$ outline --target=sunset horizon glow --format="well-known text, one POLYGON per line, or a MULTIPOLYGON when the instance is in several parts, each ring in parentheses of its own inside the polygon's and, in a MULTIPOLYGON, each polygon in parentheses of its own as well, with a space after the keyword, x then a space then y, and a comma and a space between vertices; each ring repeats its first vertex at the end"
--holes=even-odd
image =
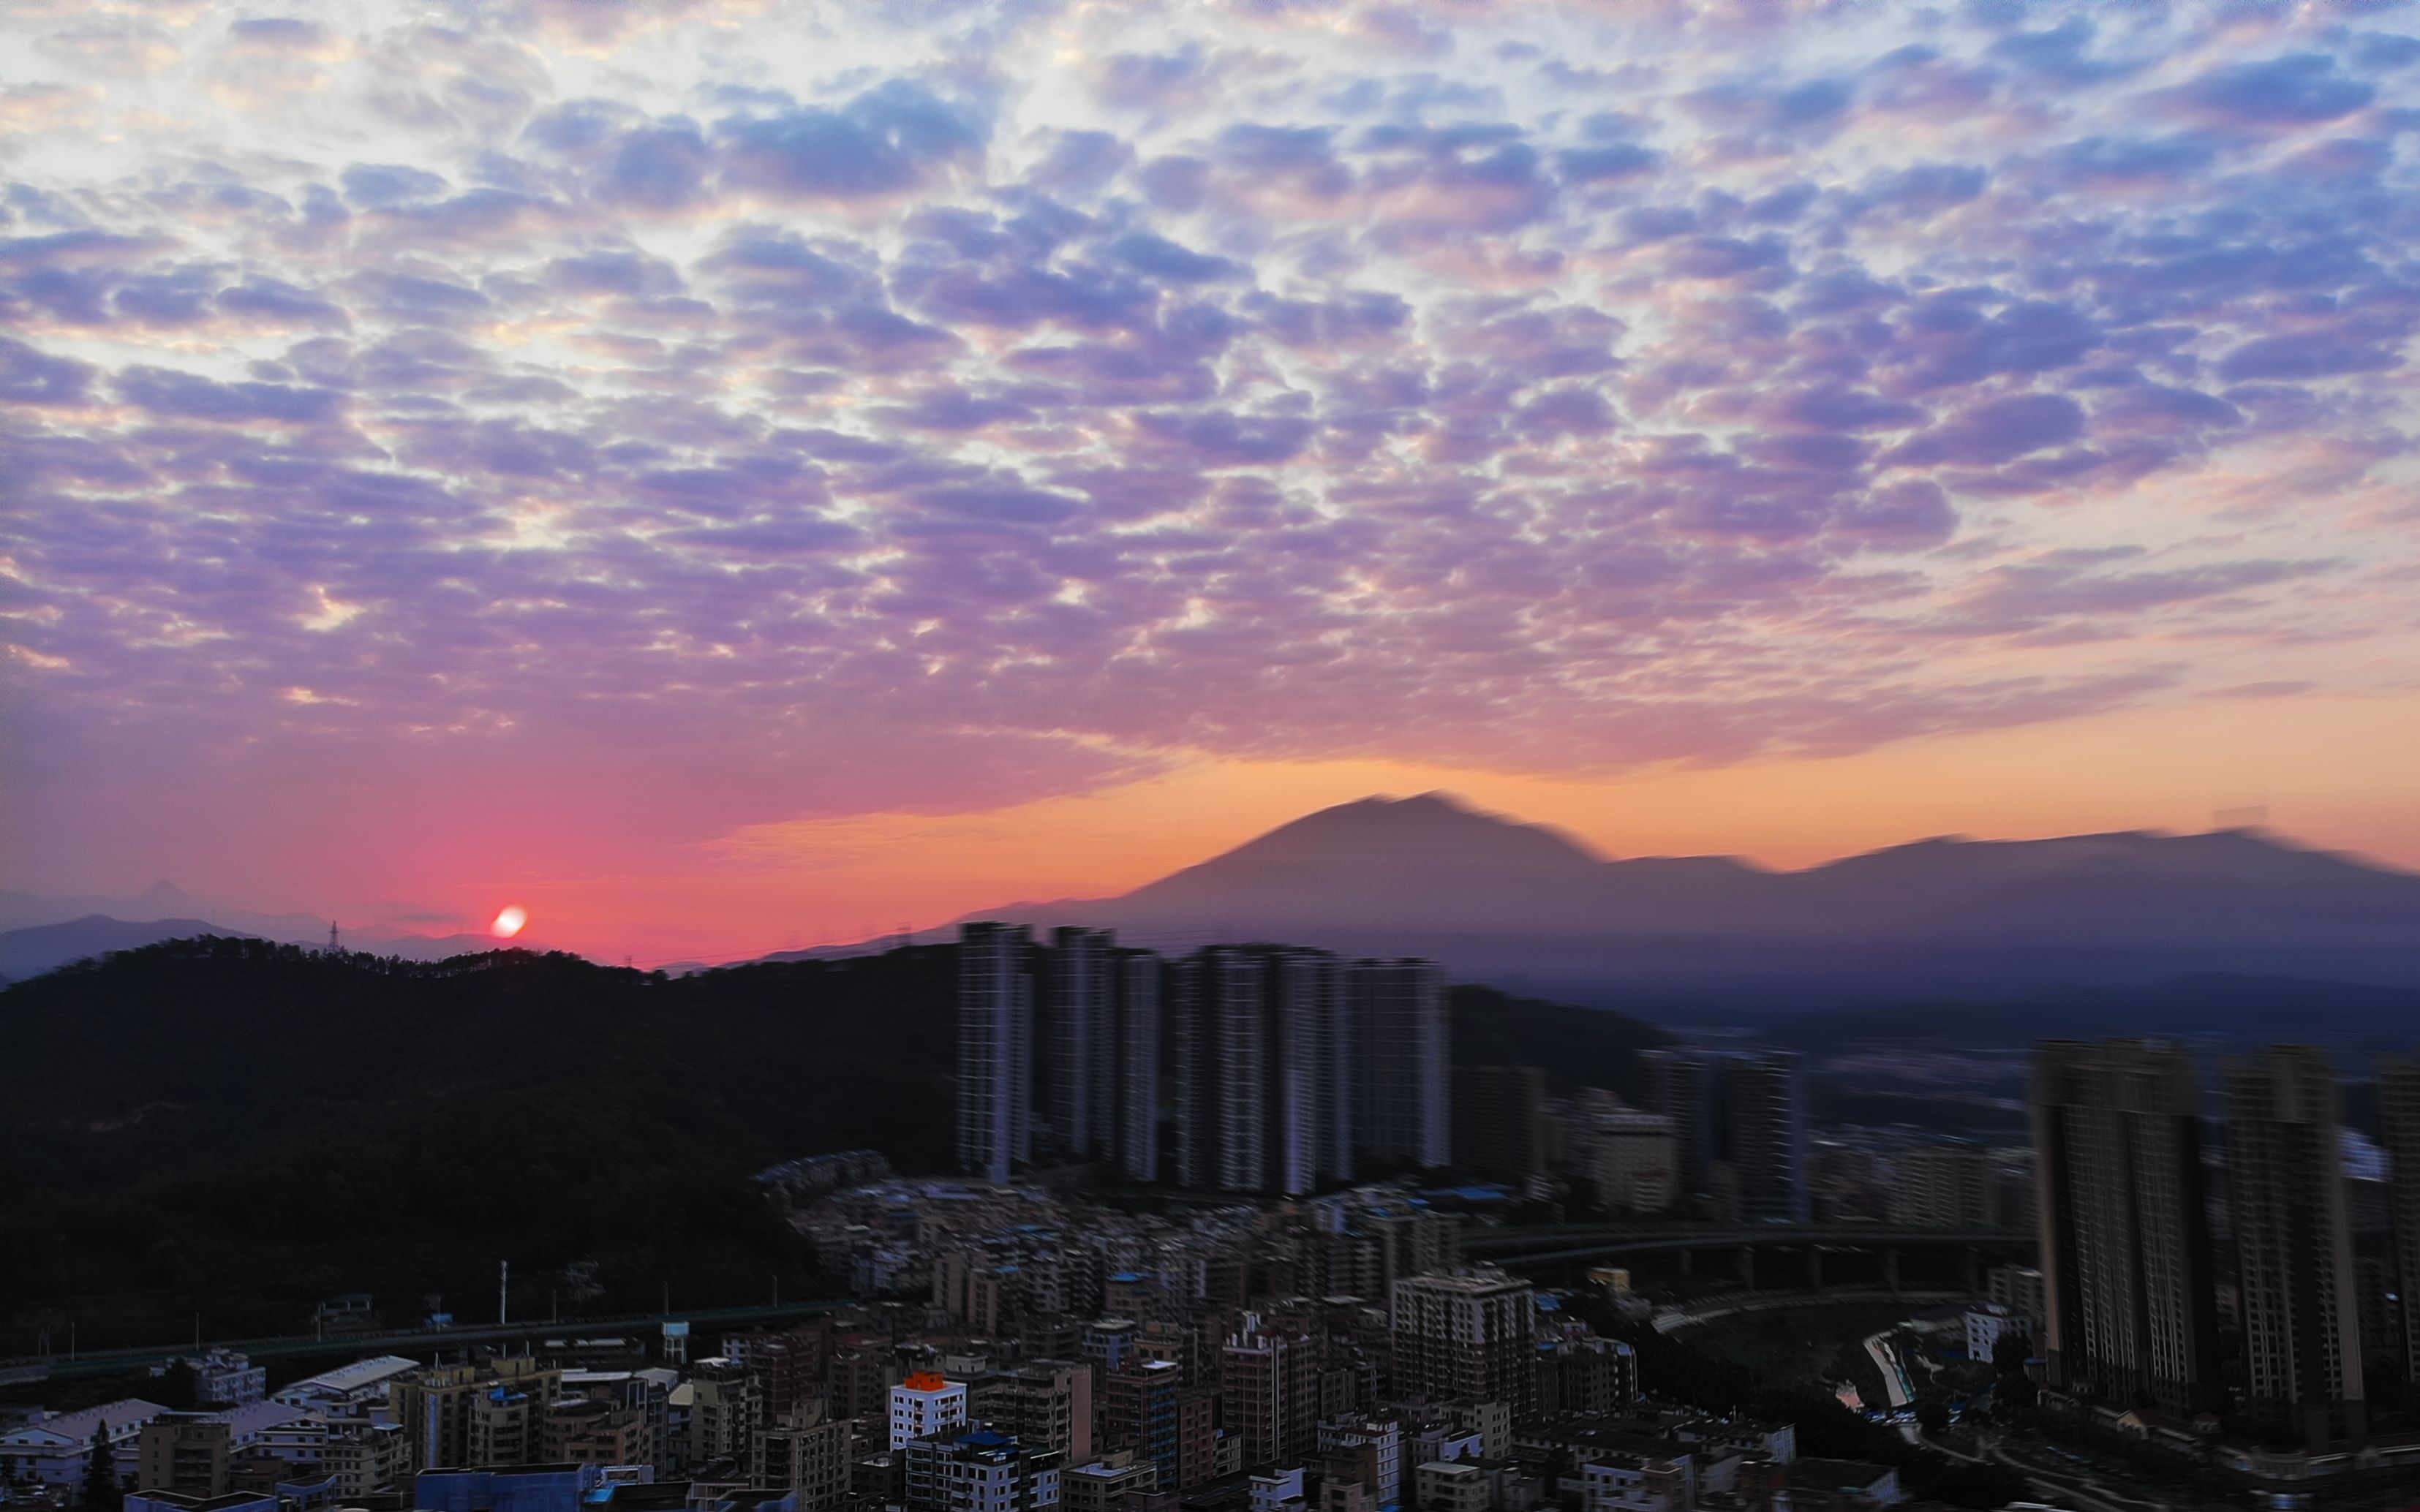
POLYGON ((542 917, 546 944, 647 965, 858 940, 1026 900, 1115 895, 1327 804, 1441 789, 1618 856, 1729 854, 1788 869, 1927 837, 2203 829, 2250 813, 2300 842, 2420 868, 2420 481, 2412 348, 2420 305, 2420 35, 2390 8, 1964 7, 1801 14, 1731 4, 939 8, 906 12, 751 4, 260 7, 36 1, 0 15, 0 882, 41 895, 127 897, 162 877, 225 905, 444 935, 542 917))

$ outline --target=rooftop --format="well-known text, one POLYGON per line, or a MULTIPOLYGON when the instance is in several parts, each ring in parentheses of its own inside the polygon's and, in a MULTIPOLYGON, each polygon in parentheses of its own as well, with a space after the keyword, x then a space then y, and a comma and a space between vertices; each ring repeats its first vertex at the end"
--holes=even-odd
POLYGON ((54 1415, 0 1435, 0 1442, 20 1441, 23 1435, 50 1434, 74 1442, 88 1441, 103 1421, 119 1429, 136 1419, 147 1419, 170 1410, 163 1405, 139 1398, 128 1398, 78 1412, 54 1415))
POLYGON ((282 1396, 342 1395, 363 1390, 419 1367, 419 1362, 401 1356, 386 1355, 368 1358, 291 1382, 277 1393, 282 1396))

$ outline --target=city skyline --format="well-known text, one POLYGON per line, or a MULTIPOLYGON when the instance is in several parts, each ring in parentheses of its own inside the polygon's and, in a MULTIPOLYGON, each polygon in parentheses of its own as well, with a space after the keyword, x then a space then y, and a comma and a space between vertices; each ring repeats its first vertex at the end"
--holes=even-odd
POLYGON ((2258 808, 2310 841, 2420 866, 2410 511, 2412 36, 2395 10, 2034 8, 1775 16, 1725 7, 1505 7, 1432 17, 1379 6, 840 11, 732 5, 364 4, 299 17, 226 5, 24 4, 4 15, 8 438, 7 882, 44 892, 127 894, 162 878, 238 904, 389 924, 532 912, 531 936, 617 957, 725 957, 1042 897, 1114 893, 1321 803, 1439 788, 1572 829, 1614 855, 1731 853, 1793 865, 1947 831, 2007 837, 2164 826, 2258 808))

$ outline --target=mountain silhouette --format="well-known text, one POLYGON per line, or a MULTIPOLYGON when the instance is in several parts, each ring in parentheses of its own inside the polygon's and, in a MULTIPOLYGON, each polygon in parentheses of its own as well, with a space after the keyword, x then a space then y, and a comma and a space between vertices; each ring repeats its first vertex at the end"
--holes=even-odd
POLYGON ((2053 987, 2135 987, 2195 973, 2237 973, 2420 987, 2420 877, 2249 828, 2180 835, 2138 830, 2031 841, 1924 840, 1797 871, 1773 871, 1730 856, 1606 858, 1561 832, 1484 812, 1447 794, 1405 798, 1373 797, 1317 811, 1120 897, 1012 905, 979 917, 1115 928, 1134 943, 1178 949, 1215 940, 1276 939, 1366 954, 1434 956, 1459 977, 1603 1002, 1657 999, 1792 1011, 1845 999, 1953 994, 2008 995, 2053 987))

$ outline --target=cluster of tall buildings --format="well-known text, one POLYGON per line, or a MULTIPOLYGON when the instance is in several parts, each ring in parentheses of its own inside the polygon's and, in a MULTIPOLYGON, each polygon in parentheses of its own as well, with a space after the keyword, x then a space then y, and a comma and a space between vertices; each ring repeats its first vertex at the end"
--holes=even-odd
MULTIPOLYGON (((2218 1407, 2233 1395, 2242 1408, 2317 1444, 2365 1432, 2364 1316, 2350 1220, 2338 1085, 2325 1053, 2310 1046, 2276 1046, 2223 1062, 2216 1086, 2218 1149, 2210 1149, 2204 1084, 2190 1053, 2172 1043, 2120 1041, 2046 1043, 2036 1050, 2030 1101, 2038 1170, 2043 1331, 2039 1340, 2053 1386, 2185 1415, 2218 1407), (2242 1341, 2239 1359, 2222 1359, 2222 1322, 2242 1341), (2219 1264, 2222 1248, 2232 1248, 2231 1286, 2219 1264)), ((2400 1298, 2420 1295, 2420 1063, 2382 1058, 2377 1079, 2400 1298)), ((2397 1307, 2408 1362, 2420 1366, 2420 1308, 2397 1307)), ((2381 1293, 2368 1306, 2395 1305, 2381 1293)))
POLYGON ((1789 1052, 1671 1049, 1645 1051, 1647 1111, 1669 1119, 1677 1148, 1677 1174, 1683 1191, 1701 1211, 1751 1222, 1806 1222, 1809 1215, 1807 1090, 1798 1057, 1789 1052))
POLYGON ((1279 945, 1218 946, 1175 960, 1117 945, 1110 931, 1060 927, 1042 945, 1025 926, 985 922, 962 926, 958 962, 956 1150, 962 1170, 996 1182, 1038 1166, 1089 1161, 1136 1180, 1213 1191, 1297 1196, 1347 1181, 1371 1165, 1440 1167, 1450 1161, 1449 1020, 1442 977, 1433 962, 1349 959, 1323 950, 1279 945))

